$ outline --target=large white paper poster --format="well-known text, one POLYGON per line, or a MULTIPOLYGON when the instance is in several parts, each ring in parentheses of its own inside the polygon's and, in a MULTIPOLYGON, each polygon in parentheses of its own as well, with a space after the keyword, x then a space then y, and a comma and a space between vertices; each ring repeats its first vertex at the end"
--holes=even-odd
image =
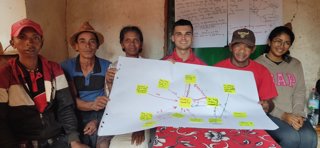
POLYGON ((190 64, 178 63, 173 64, 168 61, 142 59, 119 57, 118 69, 110 96, 111 101, 108 104, 104 113, 98 132, 99 135, 114 135, 128 133, 160 126, 186 127, 207 128, 253 129, 276 129, 277 127, 266 115, 258 101, 258 96, 254 78, 251 72, 204 66, 190 64))
POLYGON ((223 47, 231 42, 233 31, 246 27, 255 33, 257 46, 266 44, 267 38, 271 30, 277 26, 282 25, 282 0, 175 0, 175 19, 188 19, 193 23, 195 36, 194 35, 193 47, 199 48, 204 47, 223 47))

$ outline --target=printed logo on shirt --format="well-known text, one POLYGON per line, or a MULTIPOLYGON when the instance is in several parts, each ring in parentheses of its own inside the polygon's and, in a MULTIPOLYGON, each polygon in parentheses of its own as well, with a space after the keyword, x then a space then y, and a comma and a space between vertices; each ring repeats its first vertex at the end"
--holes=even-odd
POLYGON ((272 78, 273 76, 275 82, 274 82, 276 86, 287 86, 292 87, 296 85, 296 78, 294 74, 290 73, 285 73, 287 74, 281 73, 276 73, 276 75, 272 75, 272 78))

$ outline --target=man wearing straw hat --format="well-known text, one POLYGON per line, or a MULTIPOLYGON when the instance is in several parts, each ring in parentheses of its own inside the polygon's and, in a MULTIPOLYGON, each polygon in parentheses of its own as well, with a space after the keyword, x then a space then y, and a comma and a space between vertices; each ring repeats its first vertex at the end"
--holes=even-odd
POLYGON ((79 112, 79 119, 81 138, 82 142, 89 145, 93 148, 97 146, 98 148, 97 141, 97 129, 103 114, 106 105, 109 99, 105 95, 104 86, 105 88, 105 75, 108 67, 111 62, 100 58, 96 56, 96 52, 99 48, 100 45, 104 42, 104 38, 102 34, 94 30, 94 29, 88 22, 84 22, 77 31, 70 37, 69 42, 73 49, 77 51, 80 54, 76 57, 65 61, 61 64, 66 74, 73 96, 76 100, 77 108, 79 112))

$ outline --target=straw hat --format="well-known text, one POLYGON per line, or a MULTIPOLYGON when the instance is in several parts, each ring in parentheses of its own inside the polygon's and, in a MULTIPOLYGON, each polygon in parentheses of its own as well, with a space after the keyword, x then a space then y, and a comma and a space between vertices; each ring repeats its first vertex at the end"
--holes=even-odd
POLYGON ((76 32, 69 38, 69 42, 73 49, 74 48, 75 48, 76 41, 79 34, 83 32, 90 32, 95 34, 98 40, 100 46, 104 41, 104 38, 102 34, 94 30, 94 28, 90 25, 88 21, 87 21, 83 23, 80 27, 77 32, 76 32))

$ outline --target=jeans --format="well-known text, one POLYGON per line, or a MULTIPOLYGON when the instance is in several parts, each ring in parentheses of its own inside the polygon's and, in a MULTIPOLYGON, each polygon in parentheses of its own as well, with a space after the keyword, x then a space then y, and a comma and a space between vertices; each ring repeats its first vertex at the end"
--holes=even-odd
POLYGON ((298 131, 296 130, 290 125, 278 118, 269 115, 269 117, 279 128, 275 130, 267 130, 267 131, 271 136, 273 139, 279 143, 281 147, 286 148, 316 148, 317 146, 317 134, 315 130, 309 121, 309 120, 304 121, 303 125, 298 131))

